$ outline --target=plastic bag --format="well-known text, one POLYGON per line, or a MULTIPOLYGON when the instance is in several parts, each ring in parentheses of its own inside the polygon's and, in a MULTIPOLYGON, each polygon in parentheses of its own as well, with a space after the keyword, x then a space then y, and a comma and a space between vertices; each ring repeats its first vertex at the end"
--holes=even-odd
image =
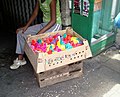
POLYGON ((116 26, 114 27, 120 28, 120 13, 116 16, 114 24, 116 26))

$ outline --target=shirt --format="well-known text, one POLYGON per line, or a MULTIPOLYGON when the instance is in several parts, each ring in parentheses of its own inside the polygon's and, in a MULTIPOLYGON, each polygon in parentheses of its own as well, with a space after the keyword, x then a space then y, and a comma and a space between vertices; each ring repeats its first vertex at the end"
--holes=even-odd
MULTIPOLYGON (((39 0, 40 2, 40 9, 42 10, 43 14, 43 22, 49 22, 51 17, 50 14, 50 4, 52 0, 45 0, 42 4, 41 0, 39 0)), ((61 18, 60 9, 59 0, 57 0, 56 5, 56 22, 57 24, 61 24, 61 18)))

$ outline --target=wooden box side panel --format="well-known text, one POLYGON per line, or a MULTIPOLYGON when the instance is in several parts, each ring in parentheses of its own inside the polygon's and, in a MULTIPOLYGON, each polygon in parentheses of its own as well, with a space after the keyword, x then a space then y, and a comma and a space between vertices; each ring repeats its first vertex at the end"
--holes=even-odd
POLYGON ((69 73, 65 73, 57 76, 50 80, 50 79, 45 80, 47 81, 40 81, 39 84, 40 87, 43 87, 55 84, 61 82, 65 81, 76 78, 82 76, 83 72, 81 71, 75 71, 77 72, 69 73))
POLYGON ((47 71, 43 73, 37 74, 37 76, 40 87, 44 87, 50 85, 64 81, 69 80, 74 78, 79 77, 83 74, 83 62, 79 62, 81 63, 73 64, 72 64, 64 66, 51 70, 47 71))
POLYGON ((85 47, 84 49, 85 53, 85 59, 91 57, 92 57, 92 53, 89 45, 88 40, 87 40, 83 38, 78 34, 75 32, 74 31, 75 36, 81 39, 81 41, 82 39, 85 47))
MULTIPOLYGON (((68 27, 68 28, 65 29, 67 30, 61 30, 53 32, 40 34, 39 35, 29 36, 27 39, 27 41, 28 43, 32 41, 32 40, 43 39, 50 36, 50 35, 53 36, 57 34, 55 33, 59 33, 61 35, 66 34, 64 33, 68 34, 72 34, 70 35, 75 36, 76 35, 72 28, 68 27)), ((84 39, 79 35, 79 37, 82 41, 84 39)))
POLYGON ((26 41, 25 45, 24 50, 26 54, 32 65, 35 71, 37 72, 37 56, 32 50, 27 43, 26 41))
POLYGON ((58 75, 64 73, 71 72, 77 70, 79 70, 83 68, 83 62, 81 61, 79 62, 78 62, 66 65, 67 66, 62 66, 58 68, 46 71, 42 73, 39 73, 39 80, 42 80, 46 78, 50 78, 50 77, 58 75))
POLYGON ((72 63, 85 59, 85 53, 84 49, 85 51, 85 46, 79 46, 81 47, 77 47, 69 50, 59 52, 59 53, 49 55, 43 58, 45 58, 45 70, 48 70, 56 68, 62 66, 72 63))
POLYGON ((44 54, 42 53, 38 53, 37 66, 37 73, 43 72, 46 71, 45 62, 44 54))
POLYGON ((28 43, 32 41, 32 40, 43 39, 50 36, 51 34, 52 36, 57 34, 58 32, 61 36, 62 35, 67 32, 65 31, 67 30, 59 30, 59 31, 47 33, 40 34, 28 37, 27 40, 28 43))
POLYGON ((85 59, 92 57, 92 54, 89 44, 87 40, 83 41, 85 48, 85 59))

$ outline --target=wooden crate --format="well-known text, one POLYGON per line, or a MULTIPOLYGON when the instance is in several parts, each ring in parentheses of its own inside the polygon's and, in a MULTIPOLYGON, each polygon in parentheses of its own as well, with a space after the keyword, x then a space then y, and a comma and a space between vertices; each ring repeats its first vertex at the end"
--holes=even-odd
POLYGON ((36 73, 38 73, 46 71, 59 67, 72 63, 83 60, 84 59, 88 58, 92 56, 90 48, 87 40, 83 38, 75 32, 70 28, 68 28, 65 30, 58 31, 56 32, 46 33, 38 35, 33 36, 29 36, 27 40, 26 39, 25 48, 25 52, 28 57, 28 58, 30 61, 36 73), (56 35, 56 33, 60 33, 58 34, 63 35, 64 33, 71 34, 73 36, 78 37, 81 41, 82 39, 83 44, 84 45, 80 46, 67 50, 59 52, 57 52, 53 54, 47 55, 44 53, 36 53, 31 49, 29 45, 33 39, 43 39, 49 36, 50 35, 56 35))
POLYGON ((40 87, 43 87, 55 84, 61 82, 75 78, 80 77, 83 73, 83 62, 75 62, 77 63, 73 63, 65 66, 59 67, 55 69, 39 73, 37 74, 36 72, 35 74, 37 78, 38 83, 40 87))

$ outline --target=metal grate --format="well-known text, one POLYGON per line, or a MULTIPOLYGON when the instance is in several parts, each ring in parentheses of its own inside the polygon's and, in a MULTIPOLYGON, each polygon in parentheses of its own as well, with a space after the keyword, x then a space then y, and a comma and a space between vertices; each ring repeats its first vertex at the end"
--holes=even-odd
MULTIPOLYGON (((13 30, 14 28, 14 30, 19 27, 23 25, 27 22, 31 15, 34 9, 35 4, 36 0, 2 0, 2 8, 4 19, 5 25, 9 28, 7 29, 13 30)), ((42 21, 41 17, 42 15, 41 11, 40 11, 38 16, 32 24, 32 25, 38 23, 42 21)))

